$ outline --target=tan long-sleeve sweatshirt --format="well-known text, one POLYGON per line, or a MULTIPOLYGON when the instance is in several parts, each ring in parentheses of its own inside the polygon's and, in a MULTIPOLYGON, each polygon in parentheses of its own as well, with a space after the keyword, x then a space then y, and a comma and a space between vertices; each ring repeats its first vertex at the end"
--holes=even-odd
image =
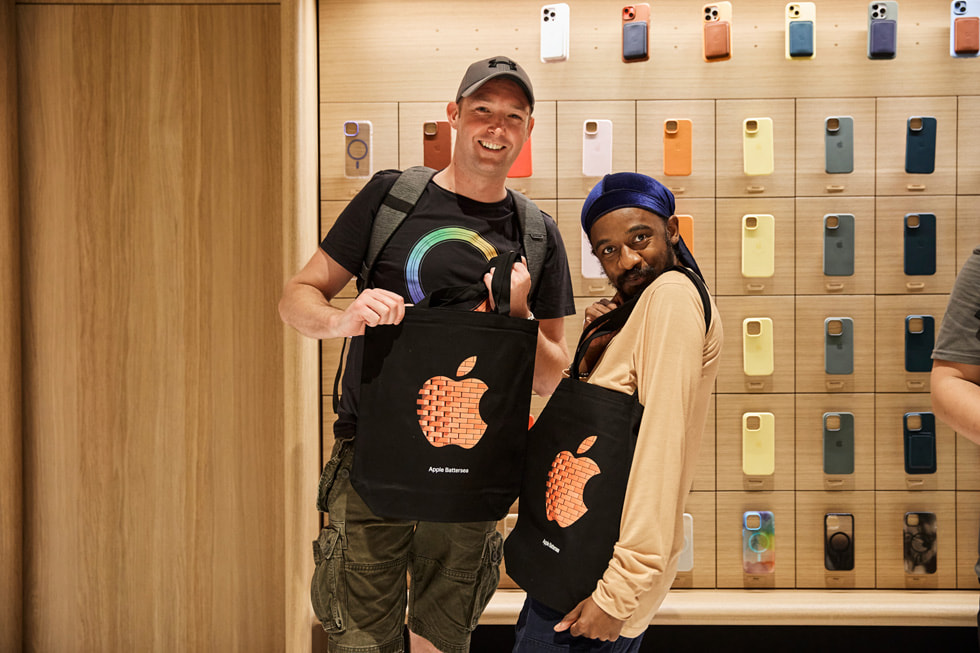
POLYGON ((625 393, 636 392, 644 408, 621 520, 620 536, 607 569, 591 597, 607 613, 626 622, 620 635, 635 638, 647 628, 671 586, 684 542, 682 518, 685 502, 693 481, 710 396, 716 376, 723 337, 721 321, 713 301, 711 325, 706 336, 703 305, 694 284, 681 272, 667 271, 645 289, 627 323, 610 342, 588 377, 588 382, 625 393))

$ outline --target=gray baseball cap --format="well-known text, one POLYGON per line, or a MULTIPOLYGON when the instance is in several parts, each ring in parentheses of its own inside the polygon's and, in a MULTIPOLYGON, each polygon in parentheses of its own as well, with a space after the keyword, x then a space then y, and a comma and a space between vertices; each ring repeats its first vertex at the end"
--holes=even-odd
POLYGON ((526 95, 531 111, 533 111, 534 103, 534 98, 532 85, 528 76, 521 66, 509 58, 502 56, 497 56, 473 63, 468 68, 462 80, 457 93, 457 103, 462 98, 470 95, 491 79, 499 77, 510 78, 520 86, 526 95))

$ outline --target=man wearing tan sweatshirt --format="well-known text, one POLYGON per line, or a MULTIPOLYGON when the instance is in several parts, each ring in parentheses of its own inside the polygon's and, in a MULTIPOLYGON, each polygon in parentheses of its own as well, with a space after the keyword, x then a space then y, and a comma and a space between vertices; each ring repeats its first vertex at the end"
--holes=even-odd
POLYGON ((654 179, 637 173, 608 174, 590 193, 582 209, 582 225, 605 272, 617 290, 615 297, 598 301, 586 310, 585 324, 638 295, 638 302, 622 329, 605 342, 593 346, 585 360, 590 369, 587 382, 628 394, 636 393, 644 408, 621 517, 619 537, 609 564, 592 593, 564 616, 529 597, 518 620, 515 651, 581 651, 611 653, 638 652, 643 634, 670 588, 684 543, 682 514, 693 480, 706 413, 716 375, 723 337, 722 324, 712 300, 708 325, 700 292, 687 276, 671 267, 683 266, 697 271, 697 265, 679 234, 672 193, 654 179))

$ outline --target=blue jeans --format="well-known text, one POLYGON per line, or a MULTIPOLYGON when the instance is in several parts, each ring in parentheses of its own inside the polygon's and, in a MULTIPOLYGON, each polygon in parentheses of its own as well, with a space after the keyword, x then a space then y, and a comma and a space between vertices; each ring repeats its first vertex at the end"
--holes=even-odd
POLYGON ((528 597, 525 602, 516 625, 516 635, 513 653, 546 653, 557 652, 580 653, 638 653, 643 635, 633 638, 621 637, 611 642, 573 636, 566 632, 556 633, 553 629, 564 615, 528 597))

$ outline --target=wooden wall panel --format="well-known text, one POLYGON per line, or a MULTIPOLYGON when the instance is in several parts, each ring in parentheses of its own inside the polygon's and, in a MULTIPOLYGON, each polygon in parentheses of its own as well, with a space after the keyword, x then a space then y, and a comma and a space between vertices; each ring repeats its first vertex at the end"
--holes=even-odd
POLYGON ((283 270, 280 12, 277 6, 88 6, 18 6, 25 323, 25 478, 28 500, 26 533, 27 637, 34 650, 281 650, 284 639, 283 331, 276 312, 283 270))
POLYGON ((826 0, 818 4, 816 59, 795 62, 784 59, 784 1, 770 0, 734 3, 731 61, 704 63, 701 42, 702 3, 671 0, 651 3, 650 61, 626 65, 621 62, 621 6, 597 2, 571 2, 570 56, 566 62, 544 64, 538 60, 540 3, 503 0, 490 11, 481 4, 405 0, 396 4, 380 0, 351 3, 344 0, 321 0, 320 60, 321 81, 331 89, 331 96, 366 102, 407 101, 446 101, 451 99, 469 62, 499 54, 515 58, 529 72, 538 100, 636 100, 740 98, 811 98, 904 96, 911 87, 920 95, 953 95, 980 85, 980 70, 966 59, 949 66, 949 1, 929 0, 902 3, 898 36, 898 56, 893 60, 869 60, 866 55, 867 4, 844 0, 826 0), (390 29, 378 28, 380 18, 392 18, 397 5, 397 18, 390 29))
POLYGON ((18 207, 18 145, 16 89, 16 38, 14 4, 5 1, 0 7, 0 95, 8 99, 0 105, 0 388, 5 389, 0 396, 0 651, 15 651, 23 649, 23 542, 22 538, 24 497, 23 478, 21 384, 21 328, 20 231, 18 207))

